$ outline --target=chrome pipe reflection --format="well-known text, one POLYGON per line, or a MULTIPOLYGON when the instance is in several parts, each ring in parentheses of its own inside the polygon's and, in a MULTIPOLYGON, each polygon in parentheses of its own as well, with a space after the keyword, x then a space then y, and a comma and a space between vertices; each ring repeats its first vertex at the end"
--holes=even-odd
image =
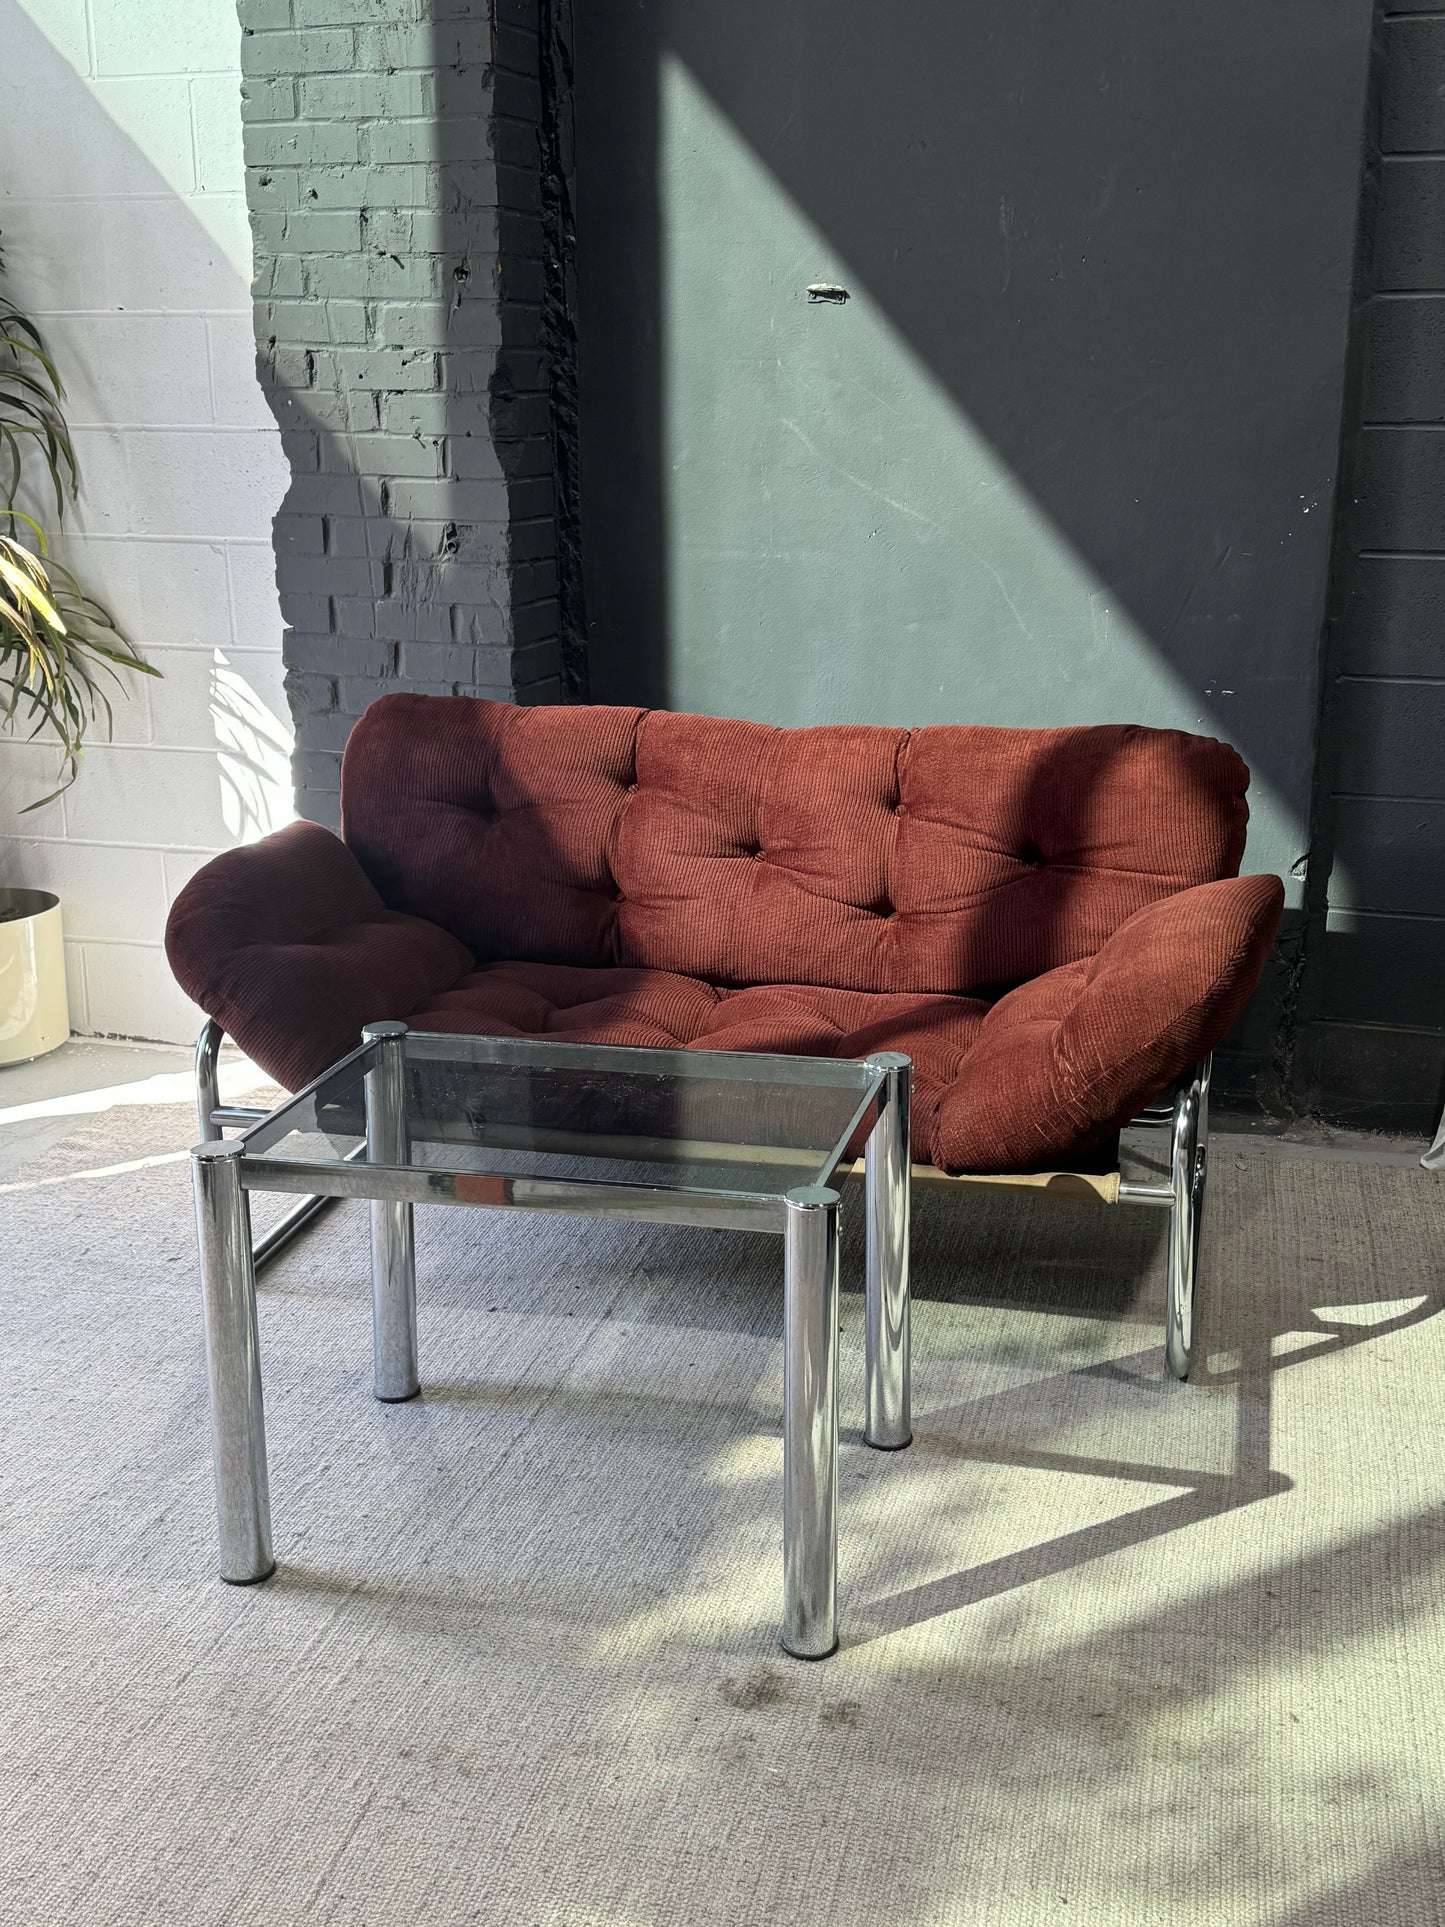
POLYGON ((198 1119, 202 1141, 209 1142, 219 1141, 224 1133, 214 1114, 219 1106, 219 1053, 224 1037, 224 1030, 213 1020, 207 1019, 198 1036, 195 1055, 198 1119))
POLYGON ((865 1314, 866 1334, 865 1442, 880 1449, 899 1449, 911 1443, 911 1310, 909 1276, 911 1189, 910 1107, 912 1062, 899 1053, 879 1053, 866 1060, 870 1067, 884 1071, 881 1114, 866 1145, 867 1255, 865 1314))
MULTIPOLYGON (((255 1242, 254 1265, 258 1273, 275 1258, 281 1255, 316 1218, 340 1201, 335 1196, 323 1193, 303 1197, 279 1219, 255 1242)), ((354 1163, 365 1158, 367 1148, 364 1141, 345 1154, 345 1162, 354 1163)), ((248 1153, 247 1171, 252 1172, 260 1161, 248 1153)))
POLYGON ((254 1252, 254 1266, 258 1272, 290 1246, 303 1230, 318 1216, 334 1204, 335 1200, 326 1196, 312 1195, 302 1199, 257 1240, 254 1252))
POLYGON ((244 1584, 266 1578, 274 1569, 271 1533, 254 1271, 248 1201, 241 1184, 242 1148, 238 1143, 212 1141, 194 1147, 192 1168, 202 1285, 205 1344, 210 1393, 211 1439, 219 1538, 219 1575, 229 1583, 244 1584))
POLYGON ((1175 1196, 1172 1184, 1158 1184, 1125 1180, 1121 1179, 1118 1189, 1118 1200, 1120 1204, 1135 1205, 1172 1210, 1175 1196))
POLYGON ((785 1240, 784 1432, 784 1606, 782 1646, 799 1658, 825 1658, 837 1645, 836 1582, 837 1546, 837 1388, 836 1365, 839 1291, 838 1194, 824 1186, 801 1187, 787 1194, 785 1240))
POLYGON ((1171 1185, 1172 1195, 1167 1268, 1165 1353, 1168 1369, 1176 1379, 1188 1377, 1194 1342, 1194 1315, 1203 1204, 1207 1172, 1208 1098, 1212 1059, 1206 1058, 1180 1089, 1176 1099, 1171 1134, 1171 1185))
MULTIPOLYGON (((373 1293, 374 1394, 382 1402, 398 1402, 414 1397, 419 1391, 413 1210, 410 1203, 373 1199, 370 1205, 373 1293)), ((406 1167, 411 1160, 406 1108, 406 1025, 387 1022, 365 1026, 362 1039, 377 1047, 365 1075, 366 1142, 368 1162, 406 1167)))

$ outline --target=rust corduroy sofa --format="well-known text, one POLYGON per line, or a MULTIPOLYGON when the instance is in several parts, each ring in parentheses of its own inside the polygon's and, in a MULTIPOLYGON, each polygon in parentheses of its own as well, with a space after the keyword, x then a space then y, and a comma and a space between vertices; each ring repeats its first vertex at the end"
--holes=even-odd
POLYGON ((1125 1122, 1165 1097, 1175 1134, 1173 1189, 1154 1187, 1155 1202, 1171 1203, 1171 1365, 1187 1369, 1192 1288, 1209 1053, 1243 1009, 1268 955, 1283 901, 1278 878, 1237 874, 1244 851, 1248 770, 1234 750, 1214 740, 1132 726, 1032 730, 964 726, 795 728, 617 707, 518 708, 475 699, 392 695, 375 703, 353 730, 343 764, 343 840, 306 822, 214 859, 183 890, 168 921, 167 950, 179 984, 264 1069, 294 1090, 353 1046, 364 1022, 399 1018, 419 1030, 854 1057, 895 1049, 912 1059, 914 1156, 944 1174, 1006 1174, 1093 1166, 1125 1122))

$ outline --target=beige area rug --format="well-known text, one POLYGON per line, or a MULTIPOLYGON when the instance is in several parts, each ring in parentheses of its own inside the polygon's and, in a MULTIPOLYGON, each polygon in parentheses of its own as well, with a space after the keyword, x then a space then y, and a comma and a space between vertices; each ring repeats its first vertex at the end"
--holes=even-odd
POLYGON ((1246 1140, 1216 1140, 1203 1321, 1209 1366, 1184 1390, 1161 1380, 1161 1218, 1007 1197, 924 1201, 916 1217, 916 1446, 884 1456, 861 1445, 860 1198, 845 1249, 840 1654, 810 1667, 780 1654, 780 1247, 772 1239, 434 1210, 419 1217, 424 1398, 395 1408, 370 1399, 365 1212, 337 1211, 263 1279, 261 1320, 279 1575, 266 1587, 226 1589, 215 1578, 187 1165, 187 1112, 118 1110, 88 1124, 0 1188, 5 1394, 0 1416, 0 1913, 3 1923, 495 1923, 611 1927, 724 1922, 930 1927, 1071 1922, 1348 1927, 1445 1921, 1445 1319, 1438 1318, 1445 1237, 1442 1179, 1413 1169, 1274 1159, 1246 1140))

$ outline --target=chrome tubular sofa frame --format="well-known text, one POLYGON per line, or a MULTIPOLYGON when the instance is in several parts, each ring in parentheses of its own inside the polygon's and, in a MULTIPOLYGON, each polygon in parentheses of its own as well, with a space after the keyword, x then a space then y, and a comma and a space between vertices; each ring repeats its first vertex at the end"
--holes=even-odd
MULTIPOLYGON (((1188 1377, 1194 1345, 1195 1302, 1203 1205, 1206 1187, 1211 1057, 1207 1056, 1163 1100, 1139 1114, 1134 1123, 1169 1130, 1170 1170, 1168 1182, 1149 1183, 1119 1179, 1116 1196, 1119 1203, 1165 1209, 1170 1212, 1167 1263, 1165 1354, 1169 1372, 1180 1381, 1188 1377)), ((196 1060, 199 1123, 203 1141, 219 1141, 226 1127, 245 1128, 270 1115, 266 1109, 222 1105, 219 1093, 218 1058, 225 1031, 213 1020, 208 1020, 198 1036, 196 1060)), ((289 1245, 311 1221, 337 1200, 331 1196, 304 1196, 256 1243, 253 1261, 257 1272, 289 1245)), ((970 1178, 949 1179, 939 1174, 941 1183, 969 1185, 970 1178)), ((928 1175, 915 1167, 915 1178, 928 1175)))
MULTIPOLYGON (((199 1128, 203 1142, 220 1141, 226 1127, 247 1128, 266 1119, 269 1109, 222 1105, 219 1090, 219 1053, 226 1033, 214 1020, 208 1019, 198 1035, 195 1058, 199 1128)), ((255 1243, 252 1262, 257 1272, 293 1242, 303 1229, 337 1200, 330 1196, 303 1196, 255 1243)))
POLYGON ((1188 1377, 1193 1352, 1195 1331, 1195 1299, 1207 1172, 1211 1054, 1185 1076, 1168 1100, 1143 1112, 1135 1121, 1140 1124, 1163 1125, 1169 1130, 1170 1174, 1168 1183, 1150 1184, 1120 1181, 1118 1202, 1166 1208, 1170 1213, 1167 1265, 1165 1354, 1170 1373, 1180 1381, 1188 1377))

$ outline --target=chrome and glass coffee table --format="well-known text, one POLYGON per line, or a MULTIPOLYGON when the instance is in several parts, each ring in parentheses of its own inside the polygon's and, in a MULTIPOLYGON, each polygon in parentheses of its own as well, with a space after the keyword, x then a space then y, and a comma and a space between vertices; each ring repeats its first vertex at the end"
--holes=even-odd
POLYGON ((665 1049, 632 1049, 412 1032, 400 1023, 368 1025, 358 1048, 269 1115, 217 1110, 213 1123, 248 1124, 238 1138, 204 1142, 193 1150, 222 1579, 244 1585, 273 1572, 249 1192, 370 1199, 375 1397, 405 1402, 419 1392, 413 1211, 418 1203, 551 1212, 780 1234, 784 1243, 783 1647, 797 1657, 823 1658, 836 1647, 837 1384, 839 1165, 866 1149, 866 1440, 889 1450, 909 1443, 909 1059, 891 1053, 854 1061, 665 1049))

